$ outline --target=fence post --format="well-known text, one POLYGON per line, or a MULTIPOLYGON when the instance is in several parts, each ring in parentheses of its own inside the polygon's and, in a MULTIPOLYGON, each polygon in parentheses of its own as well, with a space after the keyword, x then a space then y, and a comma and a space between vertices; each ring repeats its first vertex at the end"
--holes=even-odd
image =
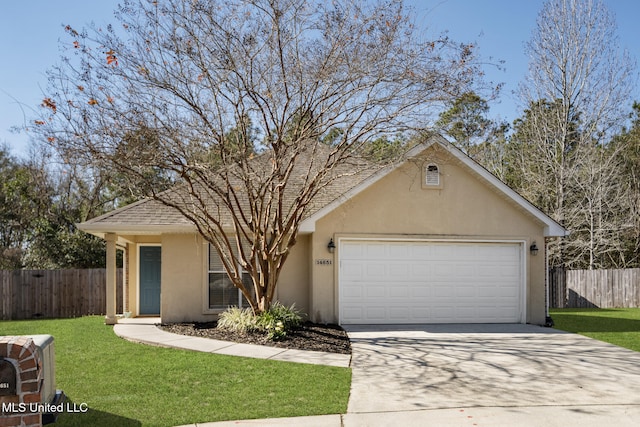
POLYGON ((0 308, 1 314, 0 319, 5 320, 11 320, 12 314, 13 287, 12 282, 12 271, 0 270, 0 293, 1 301, 0 308))

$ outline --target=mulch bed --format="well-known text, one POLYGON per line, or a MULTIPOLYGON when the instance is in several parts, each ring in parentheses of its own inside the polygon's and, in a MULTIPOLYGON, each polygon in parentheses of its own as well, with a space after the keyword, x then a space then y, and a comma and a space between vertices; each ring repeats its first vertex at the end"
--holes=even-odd
POLYGON ((282 348, 327 352, 343 354, 351 354, 351 348, 349 339, 345 331, 339 325, 328 325, 306 322, 297 330, 287 335, 284 339, 277 341, 269 340, 265 335, 254 333, 243 334, 216 328, 216 322, 209 322, 205 323, 193 323, 163 324, 158 327, 168 332, 184 335, 243 343, 264 345, 282 348))

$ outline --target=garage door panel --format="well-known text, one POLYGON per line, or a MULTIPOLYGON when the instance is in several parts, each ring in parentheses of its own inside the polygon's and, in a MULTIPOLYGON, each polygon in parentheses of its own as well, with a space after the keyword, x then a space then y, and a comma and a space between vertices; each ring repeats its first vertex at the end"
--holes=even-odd
POLYGON ((505 267, 504 266, 498 265, 481 265, 476 267, 476 270, 478 278, 487 278, 487 277, 491 278, 495 277, 497 269, 501 270, 505 267))
POLYGON ((387 312, 388 316, 391 321, 402 322, 406 322, 408 318, 407 312, 407 308, 395 307, 389 307, 387 312))
POLYGON ((500 266, 499 271, 498 269, 500 277, 503 277, 507 279, 515 279, 519 277, 520 275, 520 270, 518 267, 514 266, 500 266))
POLYGON ((419 278, 423 278, 431 275, 431 269, 429 265, 425 263, 421 263, 419 264, 414 264, 411 266, 412 272, 412 276, 419 278))
POLYGON ((395 279, 412 278, 413 276, 411 266, 410 264, 402 263, 393 263, 389 265, 388 274, 395 279))
POLYGON ((411 297, 419 299, 420 298, 431 298, 433 295, 433 290, 431 287, 427 286, 426 281, 425 283, 421 283, 417 286, 411 287, 411 297))
POLYGON ((409 311, 410 316, 409 314, 408 318, 424 319, 428 319, 430 317, 431 309, 430 309, 426 307, 411 307, 409 311))
POLYGON ((345 305, 343 309, 344 311, 342 314, 344 323, 360 323, 361 319, 365 317, 364 312, 361 306, 345 305))
POLYGON ((476 294, 477 287, 470 285, 467 286, 463 285, 459 285, 454 288, 454 294, 457 300, 464 299, 469 299, 471 300, 477 298, 477 292, 476 294))
POLYGON ((440 284, 436 283, 432 285, 433 293, 433 297, 436 298, 447 298, 447 299, 452 297, 452 289, 455 290, 455 287, 450 284, 440 284))
POLYGON ((522 245, 517 243, 499 243, 395 242, 347 241, 340 245, 339 295, 340 322, 345 323, 469 323, 520 322, 523 289, 522 266, 522 245))
POLYGON ((454 246, 452 245, 447 246, 443 245, 434 245, 431 249, 431 255, 429 259, 432 259, 436 261, 446 262, 452 260, 453 250, 454 246))
POLYGON ((382 243, 370 243, 365 246, 364 254, 366 259, 375 260, 383 260, 387 258, 386 253, 386 245, 382 243))
POLYGON ((363 252, 365 248, 360 242, 345 242, 341 244, 340 249, 341 257, 344 259, 356 258, 357 259, 365 259, 363 256, 363 252))
POLYGON ((353 300, 355 299, 357 301, 362 299, 363 295, 363 286, 359 286, 353 285, 343 289, 341 295, 345 303, 349 300, 353 300))
POLYGON ((374 279, 378 279, 386 277, 386 266, 384 265, 373 263, 367 263, 366 266, 364 279, 369 280, 374 279))
POLYGON ((356 263, 344 263, 341 268, 340 272, 341 276, 344 280, 357 280, 362 278, 364 270, 364 265, 356 263))
POLYGON ((430 319, 426 322, 437 323, 449 323, 452 316, 455 312, 455 308, 452 306, 443 306, 439 307, 435 307, 431 310, 431 314, 430 319))
POLYGON ((397 284, 388 288, 388 292, 387 297, 391 300, 401 299, 402 302, 407 301, 407 297, 411 297, 410 287, 402 284, 397 284))
POLYGON ((374 285, 371 285, 366 287, 366 295, 367 299, 372 300, 376 300, 380 298, 384 298, 386 295, 386 286, 382 285, 376 285, 378 284, 374 285))
POLYGON ((501 290, 495 286, 489 285, 481 285, 483 284, 477 286, 477 290, 476 297, 483 300, 492 300, 500 298, 502 294, 501 290))
POLYGON ((498 297, 507 299, 512 300, 518 297, 520 293, 519 293, 517 289, 514 289, 510 287, 503 286, 498 289, 498 293, 499 293, 498 297))
POLYGON ((465 306, 463 307, 456 307, 456 318, 460 319, 459 323, 496 323, 497 319, 494 314, 484 317, 480 311, 477 306, 465 306))
POLYGON ((372 307, 367 307, 365 310, 367 317, 367 318, 371 319, 372 322, 384 322, 387 317, 386 308, 381 306, 375 307, 377 306, 370 306, 372 307))
POLYGON ((454 268, 443 261, 437 260, 433 260, 437 263, 433 269, 433 276, 434 280, 438 280, 440 278, 448 279, 456 269, 454 268))
POLYGON ((410 247, 405 245, 386 245, 387 251, 386 255, 391 259, 410 259, 410 247))
POLYGON ((433 252, 431 247, 424 245, 413 245, 409 247, 411 248, 410 253, 411 254, 410 259, 415 260, 429 259, 433 257, 432 252, 433 252))

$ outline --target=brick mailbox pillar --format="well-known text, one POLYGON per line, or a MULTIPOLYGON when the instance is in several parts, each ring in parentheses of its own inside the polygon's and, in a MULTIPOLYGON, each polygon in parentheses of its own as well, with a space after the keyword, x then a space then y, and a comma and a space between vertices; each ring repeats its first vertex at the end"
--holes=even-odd
POLYGON ((25 426, 23 427, 42 426, 42 413, 37 410, 31 410, 42 402, 43 368, 34 340, 28 337, 8 336, 0 336, 0 427, 25 426))

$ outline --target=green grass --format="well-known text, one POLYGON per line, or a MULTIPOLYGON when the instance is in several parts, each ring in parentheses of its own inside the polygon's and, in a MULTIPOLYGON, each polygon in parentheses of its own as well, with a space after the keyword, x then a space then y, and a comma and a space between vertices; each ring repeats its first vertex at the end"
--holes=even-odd
POLYGON ((589 337, 640 352, 640 308, 627 308, 625 309, 554 309, 550 311, 555 324, 555 328, 584 335, 589 337))
POLYGON ((273 417, 286 417, 338 413, 346 413, 351 377, 350 369, 236 357, 157 347, 132 343, 117 337, 111 327, 103 325, 103 317, 82 317, 84 318, 24 321, 0 321, 0 335, 49 334, 54 336, 57 388, 63 390, 71 402, 77 404, 86 403, 90 411, 83 413, 61 414, 55 427, 76 426, 173 426, 200 422, 273 417))

